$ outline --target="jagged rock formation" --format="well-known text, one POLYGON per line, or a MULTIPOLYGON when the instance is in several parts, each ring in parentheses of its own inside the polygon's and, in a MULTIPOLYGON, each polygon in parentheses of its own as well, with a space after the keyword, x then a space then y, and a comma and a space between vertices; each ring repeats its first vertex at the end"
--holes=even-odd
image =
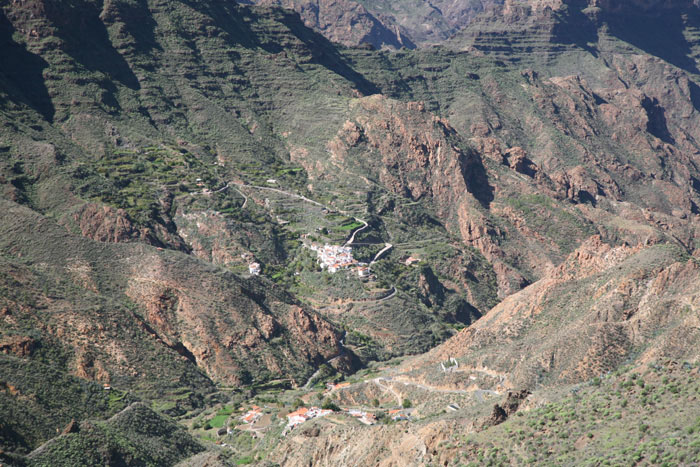
POLYGON ((363 5, 352 0, 318 0, 314 1, 296 0, 258 0, 251 2, 263 6, 279 6, 297 11, 307 26, 312 27, 320 32, 331 41, 348 46, 356 46, 364 44, 380 48, 384 46, 395 48, 406 46, 412 48, 415 44, 398 28, 390 23, 386 24, 365 9, 363 5))

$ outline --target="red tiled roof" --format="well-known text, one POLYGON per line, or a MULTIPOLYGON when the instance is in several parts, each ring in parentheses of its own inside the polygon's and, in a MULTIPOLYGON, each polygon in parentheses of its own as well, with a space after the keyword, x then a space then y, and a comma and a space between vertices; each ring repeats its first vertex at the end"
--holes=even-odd
POLYGON ((295 411, 290 413, 286 416, 289 418, 296 416, 304 416, 308 412, 308 408, 304 407, 302 407, 295 411))

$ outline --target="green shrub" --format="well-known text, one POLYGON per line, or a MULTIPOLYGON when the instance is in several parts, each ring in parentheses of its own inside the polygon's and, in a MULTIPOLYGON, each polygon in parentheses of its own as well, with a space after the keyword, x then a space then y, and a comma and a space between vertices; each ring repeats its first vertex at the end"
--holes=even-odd
POLYGON ((335 403, 328 399, 324 399, 322 406, 322 409, 327 410, 340 411, 340 409, 335 403))

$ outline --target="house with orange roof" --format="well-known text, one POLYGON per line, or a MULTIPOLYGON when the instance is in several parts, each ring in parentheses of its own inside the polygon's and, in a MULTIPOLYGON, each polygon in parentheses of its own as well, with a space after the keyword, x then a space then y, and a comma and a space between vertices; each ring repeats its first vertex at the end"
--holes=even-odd
POLYGON ((262 409, 259 407, 254 405, 248 412, 241 417, 241 419, 244 423, 251 424, 255 423, 263 414, 262 409))
POLYGON ((391 419, 395 421, 410 420, 410 416, 401 409, 395 409, 387 412, 391 419))
POLYGON ((330 391, 338 390, 339 389, 350 386, 350 382, 341 382, 343 383, 338 383, 336 384, 332 383, 328 383, 326 388, 330 391))
POLYGON ((292 428, 304 422, 308 419, 307 415, 309 410, 305 407, 302 407, 297 410, 288 414, 287 413, 288 422, 287 427, 292 428))
POLYGON ((295 411, 288 414, 287 417, 301 416, 305 416, 308 412, 309 409, 305 407, 301 407, 295 411))
POLYGON ((407 266, 410 266, 421 261, 419 260, 421 259, 410 256, 405 260, 404 264, 407 266))
POLYGON ((310 419, 319 417, 323 417, 331 414, 334 412, 332 410, 317 408, 319 407, 312 407, 310 408, 302 407, 297 410, 288 414, 287 416, 288 420, 287 428, 291 429, 300 424, 310 419))

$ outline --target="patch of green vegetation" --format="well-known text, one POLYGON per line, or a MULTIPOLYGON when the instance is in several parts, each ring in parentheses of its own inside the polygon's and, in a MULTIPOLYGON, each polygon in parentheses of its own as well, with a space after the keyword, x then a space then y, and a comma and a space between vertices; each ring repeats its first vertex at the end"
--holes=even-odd
POLYGON ((526 412, 519 412, 502 424, 479 433, 456 437, 452 440, 459 446, 461 458, 471 462, 492 462, 503 457, 525 463, 544 463, 571 464, 587 458, 587 465, 633 465, 641 462, 675 465, 697 462, 700 457, 700 409, 690 402, 700 392, 700 385, 692 373, 693 365, 680 365, 664 366, 652 364, 642 373, 624 371, 574 387, 567 397, 526 412))
POLYGON ((197 191, 217 189, 223 186, 222 178, 217 173, 217 166, 192 154, 172 147, 147 147, 141 151, 130 151, 118 150, 90 163, 78 166, 74 173, 77 179, 83 179, 78 188, 82 195, 125 210, 131 218, 142 224, 150 222, 157 214, 159 207, 158 201, 164 188, 169 187, 173 190, 186 193, 197 191))
POLYGON ((131 401, 126 393, 121 393, 116 398, 111 391, 105 391, 100 384, 89 382, 70 375, 51 365, 43 365, 40 361, 19 359, 7 356, 0 356, 0 411, 3 415, 0 425, 0 444, 19 453, 26 453, 67 426, 71 420, 81 420, 88 417, 107 417, 120 410, 131 401))
POLYGON ((111 389, 109 392, 109 400, 108 402, 110 409, 115 410, 123 408, 125 399, 129 393, 126 391, 122 391, 111 389))
POLYGON ((346 221, 336 228, 339 230, 348 231, 354 230, 358 228, 363 226, 364 224, 354 220, 349 220, 351 221, 346 220, 346 221))
POLYGON ((219 428, 223 427, 226 422, 235 409, 227 406, 219 410, 213 418, 207 422, 207 425, 212 428, 219 428))
POLYGON ((33 466, 80 465, 101 465, 118 463, 128 465, 143 465, 147 466, 170 465, 204 450, 182 427, 140 404, 134 404, 108 421, 95 423, 89 422, 82 423, 78 431, 56 438, 45 445, 30 456, 28 464, 33 466))

